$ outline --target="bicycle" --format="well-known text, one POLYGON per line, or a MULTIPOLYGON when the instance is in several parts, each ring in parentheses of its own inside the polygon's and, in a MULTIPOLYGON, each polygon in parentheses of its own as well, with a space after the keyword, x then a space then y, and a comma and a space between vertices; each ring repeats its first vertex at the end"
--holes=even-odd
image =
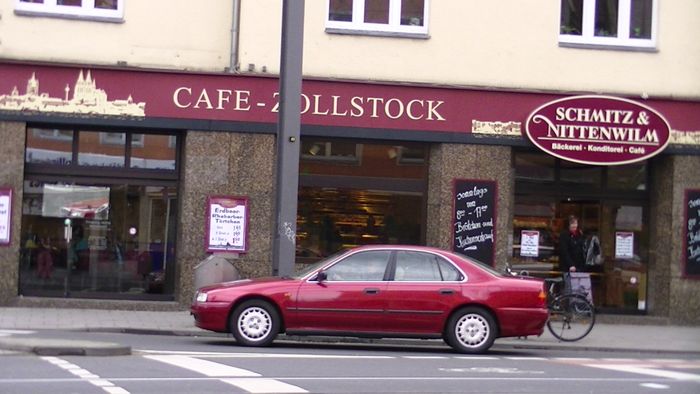
POLYGON ((595 323, 595 312, 593 304, 587 299, 587 294, 573 291, 559 292, 556 285, 563 283, 564 278, 560 277, 558 278, 548 278, 544 280, 548 285, 547 300, 547 304, 549 311, 549 318, 547 322, 547 327, 553 336, 561 341, 571 342, 580 340, 590 333, 595 323))

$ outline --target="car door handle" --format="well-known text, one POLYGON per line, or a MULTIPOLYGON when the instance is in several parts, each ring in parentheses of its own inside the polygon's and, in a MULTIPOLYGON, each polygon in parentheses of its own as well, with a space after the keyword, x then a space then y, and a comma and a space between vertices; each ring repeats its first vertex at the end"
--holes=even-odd
POLYGON ((456 292, 452 289, 440 289, 439 292, 442 295, 451 295, 455 293, 456 292))
POLYGON ((364 288, 364 293, 370 295, 377 294, 381 291, 377 288, 366 288, 365 290, 364 288))

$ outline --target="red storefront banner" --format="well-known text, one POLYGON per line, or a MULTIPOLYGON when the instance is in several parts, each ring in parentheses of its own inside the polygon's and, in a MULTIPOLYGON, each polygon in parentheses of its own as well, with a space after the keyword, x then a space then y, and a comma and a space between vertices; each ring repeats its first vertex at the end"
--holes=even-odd
POLYGON ((667 120, 652 108, 630 100, 604 96, 576 96, 556 100, 537 108, 528 118, 525 129, 530 140, 542 150, 554 156, 578 163, 600 165, 616 165, 630 163, 647 159, 662 151, 669 144, 671 131, 667 120))
MULTIPOLYGON (((277 123, 278 79, 274 77, 99 68, 10 63, 0 63, 0 112, 21 113, 30 116, 34 114, 53 114, 71 117, 112 117, 140 119, 175 119, 267 123, 277 123)), ((303 125, 462 133, 480 133, 484 135, 522 137, 525 122, 531 112, 545 103, 564 98, 563 95, 440 87, 424 85, 413 86, 322 80, 304 80, 301 108, 303 125)), ((695 134, 700 130, 700 103, 687 101, 647 100, 644 104, 653 108, 667 119, 674 129, 695 134)))

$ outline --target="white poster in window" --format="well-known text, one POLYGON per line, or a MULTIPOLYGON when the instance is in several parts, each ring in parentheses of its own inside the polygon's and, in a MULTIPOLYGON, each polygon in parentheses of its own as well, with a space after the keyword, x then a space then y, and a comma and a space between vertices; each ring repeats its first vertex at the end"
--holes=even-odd
POLYGON ((531 230, 521 230, 521 242, 520 255, 524 257, 538 257, 539 253, 539 231, 531 230))
POLYGON ((12 189, 6 188, 0 190, 0 245, 6 246, 10 244, 11 212, 12 189))
POLYGON ((634 258, 634 232, 616 232, 615 253, 615 259, 634 258))

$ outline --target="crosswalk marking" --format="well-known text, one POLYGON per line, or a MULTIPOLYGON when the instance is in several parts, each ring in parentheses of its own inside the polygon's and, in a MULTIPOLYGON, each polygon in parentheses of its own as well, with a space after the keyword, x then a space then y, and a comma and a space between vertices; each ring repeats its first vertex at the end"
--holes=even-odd
POLYGON ((129 391, 115 385, 111 382, 96 375, 82 368, 63 359, 55 357, 40 357, 44 360, 65 370, 78 377, 83 381, 86 381, 96 386, 101 388, 109 394, 130 394, 129 391))
POLYGON ((147 359, 158 361, 193 371, 206 376, 213 377, 221 377, 220 381, 236 386, 251 393, 307 393, 307 391, 299 387, 273 379, 266 378, 262 378, 260 374, 247 370, 189 356, 179 355, 148 355, 143 357, 147 359))
POLYGON ((640 374, 684 381, 695 381, 700 382, 700 375, 681 372, 663 370, 634 365, 606 364, 585 364, 585 366, 590 367, 597 368, 640 374))
POLYGON ((224 382, 238 387, 251 393, 307 393, 309 392, 297 386, 296 386, 282 382, 278 380, 262 378, 258 379, 242 378, 229 378, 220 380, 224 382))
POLYGON ((144 356, 144 358, 158 361, 186 369, 211 377, 260 377, 261 375, 254 372, 218 363, 187 356, 173 355, 165 355, 161 356, 155 355, 150 356, 144 356))

